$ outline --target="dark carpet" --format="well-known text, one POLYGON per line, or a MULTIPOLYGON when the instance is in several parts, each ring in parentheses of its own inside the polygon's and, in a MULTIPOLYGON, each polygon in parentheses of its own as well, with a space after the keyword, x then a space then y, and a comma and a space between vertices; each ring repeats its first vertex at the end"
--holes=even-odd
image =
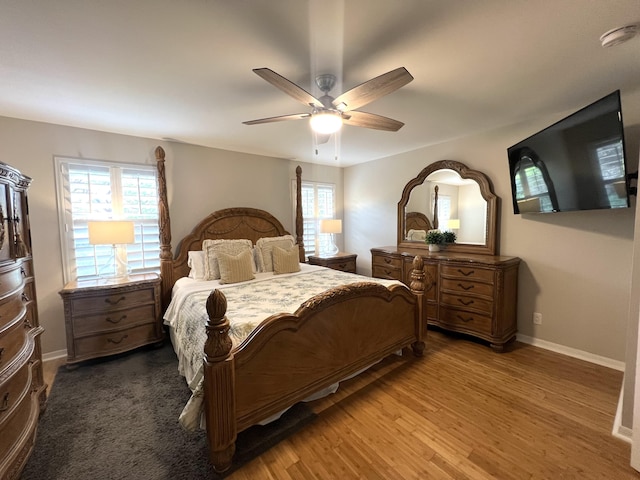
MULTIPOLYGON (((154 479, 188 480, 224 478, 215 473, 210 465, 205 432, 185 432, 178 424, 177 419, 190 394, 184 378, 178 374, 176 357, 170 344, 156 349, 143 349, 108 360, 92 362, 69 372, 63 365, 58 371, 45 411, 40 420, 34 451, 23 472, 20 480, 75 480, 154 479)), ((314 419, 316 415, 303 404, 297 404, 277 421, 265 426, 255 426, 239 434, 232 470, 226 476, 314 419)))

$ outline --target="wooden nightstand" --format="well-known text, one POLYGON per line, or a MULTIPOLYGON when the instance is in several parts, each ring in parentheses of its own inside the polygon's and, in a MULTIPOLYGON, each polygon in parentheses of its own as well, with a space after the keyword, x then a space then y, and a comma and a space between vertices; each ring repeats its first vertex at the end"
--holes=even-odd
POLYGON ((67 344, 67 366, 89 359, 125 352, 144 345, 161 342, 164 337, 160 299, 160 277, 156 274, 130 275, 122 280, 91 280, 70 282, 59 293, 64 303, 67 344))
POLYGON ((333 269, 347 272, 356 273, 356 260, 357 254, 353 254, 340 252, 334 255, 320 256, 309 256, 308 259, 309 264, 323 266, 333 269))

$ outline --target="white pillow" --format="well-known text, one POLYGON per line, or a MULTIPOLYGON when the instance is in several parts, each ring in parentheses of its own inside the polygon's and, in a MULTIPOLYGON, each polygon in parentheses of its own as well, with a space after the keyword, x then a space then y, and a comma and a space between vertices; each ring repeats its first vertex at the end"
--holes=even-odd
POLYGON ((190 267, 190 271, 188 277, 194 279, 201 280, 205 278, 205 256, 203 251, 188 251, 188 266, 190 267))
POLYGON ((424 230, 418 230, 410 229, 407 234, 407 240, 420 241, 425 241, 427 232, 424 230))
POLYGON ((259 263, 258 267, 260 272, 273 272, 273 266, 272 251, 274 246, 277 246, 285 250, 291 249, 295 244, 295 238, 291 235, 283 235, 285 236, 273 237, 264 237, 257 240, 256 245, 258 252, 258 257, 259 263))
POLYGON ((232 240, 221 239, 217 240, 204 240, 202 245, 205 258, 204 264, 205 268, 205 280, 220 279, 220 271, 217 256, 218 252, 233 256, 237 255, 243 251, 247 250, 251 252, 253 245, 251 241, 247 239, 234 239, 232 240))

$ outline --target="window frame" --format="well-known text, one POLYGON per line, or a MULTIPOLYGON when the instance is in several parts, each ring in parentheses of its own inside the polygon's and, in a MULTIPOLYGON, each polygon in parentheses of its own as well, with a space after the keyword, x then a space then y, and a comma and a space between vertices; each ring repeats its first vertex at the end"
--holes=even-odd
MULTIPOLYGON (((137 252, 141 255, 143 264, 150 263, 154 265, 134 269, 132 273, 160 272, 159 243, 159 233, 157 240, 144 242, 145 227, 156 224, 159 231, 159 209, 155 213, 155 218, 140 218, 145 216, 141 213, 134 218, 123 213, 125 209, 124 202, 126 194, 122 184, 128 170, 147 172, 155 179, 155 192, 156 198, 154 204, 157 210, 158 200, 157 168, 148 164, 142 164, 103 160, 86 159, 64 156, 54 156, 55 182, 58 217, 58 225, 62 262, 63 279, 65 283, 75 280, 92 279, 99 278, 99 267, 98 257, 104 256, 106 250, 111 251, 112 247, 108 246, 94 246, 94 260, 95 274, 78 276, 78 268, 76 252, 77 247, 74 236, 74 220, 71 210, 71 199, 67 198, 69 194, 70 178, 69 173, 72 166, 86 167, 87 171, 92 168, 108 170, 109 178, 110 204, 111 214, 94 214, 90 212, 86 214, 88 218, 75 219, 76 222, 95 220, 131 220, 135 222, 136 240, 142 237, 143 241, 130 245, 123 246, 119 253, 137 252), (144 255, 153 249, 152 245, 157 242, 158 246, 157 265, 155 256, 144 255), (144 249, 145 244, 150 248, 144 249)), ((143 198, 138 194, 138 201, 143 198)))
MULTIPOLYGON (((303 240, 304 244, 305 258, 311 255, 319 256, 325 252, 330 250, 332 243, 331 234, 319 232, 320 226, 320 220, 337 218, 336 214, 337 210, 336 205, 337 200, 336 195, 336 184, 329 182, 310 181, 304 180, 301 183, 303 219, 303 240), (318 193, 319 189, 331 190, 331 203, 330 212, 320 212, 318 203, 318 193), (305 189, 313 188, 314 204, 314 216, 304 215, 305 189), (307 248, 308 244, 304 237, 309 235, 313 235, 313 251, 309 248, 307 248), (310 233, 308 228, 304 228, 308 224, 312 225, 314 230, 312 234, 310 233)), ((292 180, 292 200, 294 225, 295 225, 296 207, 295 203, 296 181, 292 180)))

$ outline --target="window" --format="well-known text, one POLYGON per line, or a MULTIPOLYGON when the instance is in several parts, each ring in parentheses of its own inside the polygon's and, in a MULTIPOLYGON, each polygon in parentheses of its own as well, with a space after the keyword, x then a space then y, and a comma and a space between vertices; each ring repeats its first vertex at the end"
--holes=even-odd
POLYGON ((607 143, 596 148, 596 154, 609 205, 613 208, 626 207, 627 203, 625 188, 625 175, 623 146, 621 139, 616 141, 607 143))
MULTIPOLYGON (((331 249, 331 234, 321 234, 319 231, 320 220, 335 218, 335 185, 320 183, 303 181, 301 185, 303 218, 304 231, 303 236, 305 255, 317 255, 323 252, 331 249)), ((295 180, 293 190, 295 193, 295 180)))
POLYGON ((155 166, 135 165, 55 157, 59 219, 65 282, 77 279, 96 277, 100 268, 112 254, 112 247, 108 245, 89 245, 87 221, 117 219, 134 221, 135 243, 126 246, 126 258, 132 272, 159 271, 159 239, 157 183, 155 166))

